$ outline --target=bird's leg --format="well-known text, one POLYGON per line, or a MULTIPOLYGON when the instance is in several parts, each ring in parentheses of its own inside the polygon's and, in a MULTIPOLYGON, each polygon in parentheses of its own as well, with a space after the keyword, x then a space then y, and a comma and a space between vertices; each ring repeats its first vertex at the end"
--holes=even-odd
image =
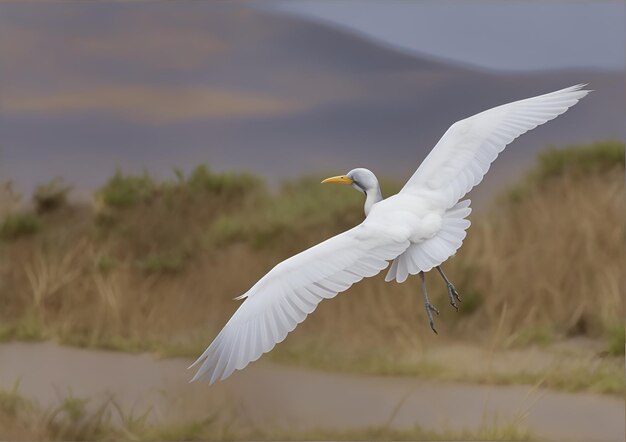
POLYGON ((425 276, 424 272, 420 272, 420 276, 422 281, 423 294, 424 298, 425 307, 430 326, 434 333, 438 334, 435 328, 432 313, 433 312, 439 315, 438 309, 433 306, 429 301, 426 286, 425 276))
POLYGON ((450 304, 458 311, 457 300, 460 304, 461 300, 457 291, 452 283, 448 279, 443 271, 440 266, 435 267, 446 283, 447 287, 450 304))

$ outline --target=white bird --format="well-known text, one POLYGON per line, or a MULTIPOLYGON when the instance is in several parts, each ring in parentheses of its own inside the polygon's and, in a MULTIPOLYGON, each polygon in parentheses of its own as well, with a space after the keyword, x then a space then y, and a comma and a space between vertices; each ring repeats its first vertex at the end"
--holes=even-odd
POLYGON ((377 178, 371 171, 361 168, 354 169, 345 175, 328 178, 322 182, 348 184, 365 194, 365 220, 355 227, 304 251, 278 264, 248 291, 236 299, 246 299, 206 350, 191 367, 201 364, 192 381, 203 378, 212 382, 225 379, 269 351, 310 314, 323 299, 332 298, 366 277, 374 276, 391 264, 385 281, 404 282, 409 275, 420 274, 426 311, 431 327, 435 331, 432 314, 439 312, 430 304, 426 290, 424 273, 436 268, 447 284, 450 302, 456 309, 460 297, 439 266, 459 249, 469 227, 470 201, 460 199, 480 182, 499 153, 518 136, 560 115, 590 92, 581 84, 554 92, 496 107, 457 122, 450 127, 398 194, 383 200, 377 178))

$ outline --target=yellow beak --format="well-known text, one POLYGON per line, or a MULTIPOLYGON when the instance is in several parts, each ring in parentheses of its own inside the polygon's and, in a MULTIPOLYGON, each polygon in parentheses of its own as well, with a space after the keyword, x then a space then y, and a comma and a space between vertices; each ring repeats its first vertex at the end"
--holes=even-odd
POLYGON ((321 183, 333 183, 340 184, 349 185, 353 183, 353 180, 349 177, 345 175, 339 175, 341 176, 336 176, 327 178, 322 181, 321 183))

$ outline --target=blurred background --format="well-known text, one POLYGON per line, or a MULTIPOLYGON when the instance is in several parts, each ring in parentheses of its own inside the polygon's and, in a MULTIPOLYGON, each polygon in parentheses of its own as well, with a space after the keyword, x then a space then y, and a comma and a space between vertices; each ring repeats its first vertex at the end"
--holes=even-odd
POLYGON ((626 6, 620 1, 551 0, 295 1, 184 1, 0 2, 0 439, 90 440, 120 438, 139 440, 217 439, 520 440, 624 440, 624 152, 626 105, 624 74, 626 6), (452 122, 500 104, 544 93, 585 82, 596 91, 561 117, 519 138, 500 156, 481 185, 473 191, 472 227, 462 249, 444 267, 463 298, 458 314, 447 303, 446 288, 436 275, 427 275, 432 299, 441 311, 437 337, 428 329, 418 280, 385 284, 381 274, 326 302, 267 356, 218 385, 188 384, 188 364, 203 351, 238 306, 231 298, 240 295, 279 261, 363 220, 363 196, 349 188, 318 185, 322 178, 365 166, 379 175, 385 196, 396 193, 452 122))

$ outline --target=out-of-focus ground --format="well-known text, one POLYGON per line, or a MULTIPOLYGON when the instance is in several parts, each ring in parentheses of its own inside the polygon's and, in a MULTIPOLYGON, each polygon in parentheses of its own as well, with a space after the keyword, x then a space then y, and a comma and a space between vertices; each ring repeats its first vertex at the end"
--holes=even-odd
MULTIPOLYGON (((498 386, 480 386, 464 383, 434 382, 412 377, 385 377, 327 373, 261 362, 228 380, 211 387, 205 383, 188 384, 190 373, 185 369, 192 360, 178 359, 158 360, 148 355, 138 356, 112 352, 75 349, 49 344, 12 343, 0 345, 0 385, 9 386, 20 378, 20 391, 25 397, 36 400, 43 406, 52 407, 69 394, 77 398, 90 398, 95 407, 99 398, 114 397, 122 408, 141 414, 149 409, 148 422, 171 423, 201 420, 216 414, 225 426, 228 422, 240 434, 250 431, 271 432, 281 429, 295 435, 314 430, 351 430, 370 427, 386 427, 401 431, 419 426, 425 431, 437 432, 441 427, 459 435, 464 429, 476 433, 484 423, 512 422, 524 427, 534 436, 554 440, 615 441, 624 440, 624 404, 622 398, 583 393, 571 394, 554 392, 540 387, 498 386)), ((517 362, 524 360, 527 366, 540 365, 543 357, 550 359, 550 352, 522 352, 518 355, 499 355, 494 358, 495 365, 507 364, 515 371, 517 362)), ((477 357, 482 350, 469 347, 462 353, 470 364, 482 365, 477 357)), ((457 363, 456 358, 449 352, 449 363, 457 363)))
MULTIPOLYGON (((186 385, 188 358, 198 356, 239 304, 231 299, 242 293, 277 262, 361 221, 363 196, 351 189, 319 185, 319 177, 286 182, 278 191, 268 190, 256 176, 215 173, 199 166, 190 176, 178 171, 176 181, 160 181, 146 174, 135 176, 118 173, 95 193, 92 204, 72 202, 69 186, 61 180, 40 185, 29 202, 5 188, 0 224, 0 341, 0 426, 8 439, 101 439, 131 436, 136 439, 485 439, 516 440, 534 438, 613 440, 623 439, 624 345, 623 300, 624 272, 624 144, 610 141, 545 151, 522 181, 501 193, 489 208, 471 215, 472 227, 462 249, 443 266, 462 294, 459 313, 448 305, 445 287, 436 274, 427 275, 432 299, 440 309, 437 337, 428 329, 418 283, 385 284, 380 274, 325 302, 263 360, 210 389, 206 384, 186 385), (149 354, 181 359, 155 360, 153 356, 100 353, 100 349, 149 354), (93 349, 79 350, 48 344, 22 344, 15 341, 49 341, 93 349), (112 392, 108 404, 104 392, 112 392)), ((384 193, 391 194, 399 184, 383 180, 384 193)))

